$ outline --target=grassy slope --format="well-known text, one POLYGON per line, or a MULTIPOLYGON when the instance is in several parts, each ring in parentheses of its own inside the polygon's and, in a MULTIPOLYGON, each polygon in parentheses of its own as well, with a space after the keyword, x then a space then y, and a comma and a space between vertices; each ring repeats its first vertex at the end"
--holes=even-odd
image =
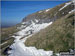
POLYGON ((53 50, 54 52, 65 51, 69 50, 70 48, 74 48, 74 37, 73 33, 74 29, 74 14, 72 13, 73 14, 69 14, 65 16, 60 19, 57 19, 52 25, 47 27, 47 28, 42 30, 38 33, 27 39, 28 40, 24 43, 28 46, 34 46, 38 48, 42 48, 46 50, 53 50))
POLYGON ((5 50, 5 48, 6 48, 12 44, 14 40, 14 38, 13 37, 9 37, 11 36, 16 32, 19 30, 15 27, 17 26, 13 26, 13 27, 6 28, 2 28, 1 31, 1 35, 0 39, 2 39, 0 41, 2 42, 0 43, 4 45, 0 45, 1 47, 1 51, 3 56, 3 50, 5 50), (5 43, 6 42, 8 43, 5 43), (4 43, 6 44, 3 44, 4 43))
POLYGON ((10 38, 10 36, 14 35, 12 34, 18 31, 16 27, 17 26, 13 26, 13 27, 6 28, 2 28, 1 31, 1 43, 10 38))

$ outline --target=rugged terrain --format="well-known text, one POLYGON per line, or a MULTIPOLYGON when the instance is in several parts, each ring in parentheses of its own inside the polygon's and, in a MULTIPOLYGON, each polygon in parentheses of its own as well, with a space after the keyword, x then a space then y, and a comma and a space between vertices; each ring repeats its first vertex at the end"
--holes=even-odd
POLYGON ((61 18, 56 20, 53 24, 42 30, 36 34, 27 39, 25 43, 27 46, 34 46, 40 49, 49 50, 53 50, 54 52, 67 51, 70 49, 74 49, 74 14, 72 13, 73 14, 69 14, 61 18))
POLYGON ((48 56, 53 55, 53 53, 54 51, 56 55, 61 51, 68 51, 70 49, 74 49, 74 11, 75 13, 74 5, 74 1, 70 1, 72 2, 68 2, 57 6, 53 8, 50 8, 43 10, 37 12, 29 15, 23 19, 21 23, 13 27, 2 29, 1 28, 2 34, 1 32, 2 37, 1 37, 2 39, 1 40, 2 54, 6 48, 9 47, 13 50, 10 50, 6 52, 11 55, 8 56, 15 56, 13 55, 20 56, 48 56))
POLYGON ((46 23, 52 21, 53 23, 53 24, 49 26, 45 29, 42 30, 36 34, 27 39, 25 43, 27 46, 35 46, 37 48, 47 50, 53 50, 54 52, 67 51, 70 49, 74 49, 74 4, 71 2, 67 2, 69 3, 65 3, 57 6, 53 8, 41 11, 37 12, 26 17, 23 21, 27 21, 29 20, 27 19, 32 20, 34 21, 35 19, 40 20, 38 22, 40 23, 41 22, 45 23, 46 21, 46 23))

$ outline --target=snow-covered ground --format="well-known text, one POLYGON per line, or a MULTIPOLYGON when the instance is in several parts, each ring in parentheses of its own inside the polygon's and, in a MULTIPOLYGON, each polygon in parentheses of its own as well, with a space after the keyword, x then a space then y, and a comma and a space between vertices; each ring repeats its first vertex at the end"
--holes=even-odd
MULTIPOLYGON (((8 56, 51 56, 53 53, 53 51, 46 51, 42 49, 37 49, 34 47, 29 46, 31 47, 29 47, 25 46, 24 42, 25 42, 27 38, 28 38, 42 29, 43 29, 52 24, 52 22, 48 23, 36 24, 32 21, 31 20, 32 24, 28 26, 24 29, 23 29, 15 34, 18 34, 16 36, 14 35, 12 36, 16 39, 14 40, 15 44, 14 42, 10 47, 12 48, 12 50, 7 52, 11 54, 8 56), (20 38, 25 37, 22 39, 20 38)), ((24 23, 23 22, 23 24, 24 24, 24 23)), ((22 27, 23 27, 23 26, 22 25, 22 27)))

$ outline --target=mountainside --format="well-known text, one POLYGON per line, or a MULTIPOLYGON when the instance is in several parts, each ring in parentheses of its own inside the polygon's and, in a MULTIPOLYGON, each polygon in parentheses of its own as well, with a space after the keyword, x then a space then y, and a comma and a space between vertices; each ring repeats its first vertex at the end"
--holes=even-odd
POLYGON ((74 4, 72 2, 68 2, 57 6, 53 8, 51 8, 44 10, 39 11, 35 13, 29 15, 23 19, 23 22, 28 22, 29 20, 29 23, 32 19, 35 23, 36 18, 39 22, 37 23, 42 23, 46 22, 55 21, 57 19, 62 17, 63 16, 67 15, 70 11, 74 9, 74 4))
POLYGON ((46 22, 47 23, 52 21, 54 23, 45 29, 43 30, 42 30, 36 34, 35 34, 26 40, 25 44, 28 46, 34 46, 40 49, 51 50, 55 51, 53 52, 67 51, 70 49, 74 49, 74 34, 73 36, 74 30, 74 12, 73 14, 74 10, 74 4, 72 2, 69 2, 62 4, 50 9, 45 10, 37 12, 28 16, 24 19, 23 18, 23 22, 28 22, 26 21, 33 20, 35 23, 35 19, 38 20, 39 24, 41 21, 41 23, 45 23, 46 22))
POLYGON ((21 23, 13 27, 1 29, 1 33, 2 31, 1 35, 2 35, 1 43, 0 47, 1 46, 2 51, 0 51, 3 54, 10 56, 15 56, 13 55, 18 56, 50 56, 54 55, 53 53, 54 51, 56 55, 61 51, 68 51, 70 49, 74 49, 74 11, 75 13, 74 5, 74 1, 70 1, 70 2, 65 3, 57 6, 53 8, 49 8, 44 10, 39 11, 35 13, 31 14, 24 18, 23 19, 21 23), (7 47, 10 49, 10 50, 5 51, 7 50, 5 49, 7 49, 7 47), (6 51, 7 52, 5 54, 4 50, 5 52, 6 51))
POLYGON ((74 14, 72 13, 73 14, 69 14, 65 16, 60 19, 57 19, 53 24, 42 30, 36 34, 27 39, 25 43, 27 46, 35 46, 37 48, 47 50, 53 50, 54 52, 67 51, 70 49, 74 49, 74 14))

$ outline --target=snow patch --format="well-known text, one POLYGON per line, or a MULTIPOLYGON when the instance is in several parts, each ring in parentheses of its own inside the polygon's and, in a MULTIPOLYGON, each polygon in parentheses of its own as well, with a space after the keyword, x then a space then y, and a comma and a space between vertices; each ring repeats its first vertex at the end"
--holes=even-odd
POLYGON ((60 11, 72 3, 73 2, 67 2, 69 3, 65 3, 65 5, 61 8, 58 10, 60 11))
POLYGON ((27 22, 22 22, 22 24, 25 24, 27 22))
POLYGON ((36 19, 34 20, 38 23, 40 21, 36 19))
POLYGON ((73 11, 72 9, 69 13, 75 12, 75 8, 73 11))
POLYGON ((40 31, 40 30, 45 28, 53 23, 53 22, 48 23, 36 24, 32 21, 31 20, 31 25, 28 26, 24 29, 23 29, 15 34, 17 34, 17 36, 13 36, 15 35, 11 36, 15 38, 15 42, 14 40, 15 44, 14 42, 10 47, 14 50, 9 51, 9 53, 12 53, 8 56, 51 56, 53 53, 53 51, 46 51, 42 49, 37 49, 34 47, 29 47, 25 46, 24 42, 25 42, 27 38, 28 38, 34 34, 40 31), (23 39, 19 39, 23 37, 24 37, 23 39))
POLYGON ((47 12, 51 9, 46 9, 46 13, 47 12))
POLYGON ((60 54, 58 53, 55 55, 60 56, 60 54))
POLYGON ((72 1, 75 5, 75 0, 73 0, 72 1))
POLYGON ((42 11, 39 11, 40 14, 42 11))
POLYGON ((5 42, 1 44, 0 45, 3 45, 7 43, 8 42, 5 42))

